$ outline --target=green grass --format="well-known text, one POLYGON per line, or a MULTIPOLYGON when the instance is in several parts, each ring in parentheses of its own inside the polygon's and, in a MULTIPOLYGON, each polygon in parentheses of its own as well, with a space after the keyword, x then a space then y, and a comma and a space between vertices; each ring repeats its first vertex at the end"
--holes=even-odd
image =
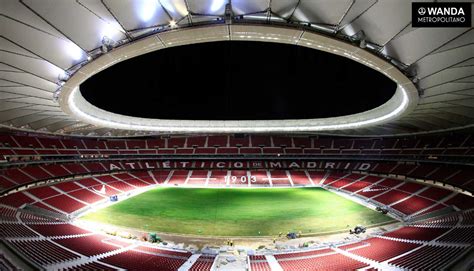
POLYGON ((219 236, 264 236, 275 235, 280 232, 299 231, 312 234, 349 229, 358 224, 367 226, 392 221, 390 217, 381 214, 321 188, 256 189, 247 189, 157 188, 134 197, 97 211, 85 215, 82 219, 148 231, 219 236))

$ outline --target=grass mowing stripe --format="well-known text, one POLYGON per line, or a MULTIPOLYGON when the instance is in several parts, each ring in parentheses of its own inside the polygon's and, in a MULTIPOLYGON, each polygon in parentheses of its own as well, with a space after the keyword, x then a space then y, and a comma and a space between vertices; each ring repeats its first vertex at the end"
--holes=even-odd
POLYGON ((321 188, 241 189, 163 188, 156 188, 129 199, 100 210, 87 214, 83 219, 143 230, 185 234, 198 234, 214 236, 261 236, 275 235, 280 232, 299 231, 306 233, 316 233, 342 230, 351 228, 358 224, 368 226, 393 220, 389 217, 381 214, 321 188))

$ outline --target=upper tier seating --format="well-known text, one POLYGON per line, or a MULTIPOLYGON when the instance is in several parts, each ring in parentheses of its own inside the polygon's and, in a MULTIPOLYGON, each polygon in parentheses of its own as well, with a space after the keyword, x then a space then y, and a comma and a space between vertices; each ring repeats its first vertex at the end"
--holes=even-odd
MULTIPOLYGON (((34 155, 38 154, 47 155, 61 154, 66 155, 91 154, 125 154, 142 153, 141 150, 155 150, 147 153, 157 154, 156 150, 165 149, 187 149, 189 154, 198 153, 205 154, 226 153, 219 150, 225 148, 231 150, 243 148, 244 153, 264 152, 269 154, 282 153, 292 154, 296 153, 303 154, 317 153, 322 154, 370 154, 393 155, 429 154, 442 155, 468 155, 472 147, 472 140, 467 140, 471 135, 461 135, 441 137, 434 137, 387 139, 381 139, 375 138, 371 139, 357 138, 352 139, 297 137, 273 136, 252 136, 236 137, 224 135, 220 136, 198 136, 162 138, 141 140, 142 139, 108 139, 54 138, 49 137, 2 134, 0 138, 0 149, 13 149, 13 153, 6 151, 0 153, 2 155, 34 155), (128 152, 125 150, 138 150, 128 152), (245 148, 255 148, 249 150, 245 148), (311 150, 307 152, 303 150, 311 150)), ((424 172, 420 167, 419 173, 424 172)))

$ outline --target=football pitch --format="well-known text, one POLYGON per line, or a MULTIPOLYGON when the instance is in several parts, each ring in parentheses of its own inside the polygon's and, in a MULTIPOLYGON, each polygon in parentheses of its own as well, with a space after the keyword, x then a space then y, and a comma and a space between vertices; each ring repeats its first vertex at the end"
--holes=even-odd
POLYGON ((153 232, 159 232, 214 236, 274 236, 281 232, 285 234, 292 231, 307 234, 319 234, 347 230, 359 224, 367 226, 393 221, 393 219, 321 188, 237 189, 224 188, 220 189, 186 188, 156 188, 105 208, 86 214, 82 219, 153 232))

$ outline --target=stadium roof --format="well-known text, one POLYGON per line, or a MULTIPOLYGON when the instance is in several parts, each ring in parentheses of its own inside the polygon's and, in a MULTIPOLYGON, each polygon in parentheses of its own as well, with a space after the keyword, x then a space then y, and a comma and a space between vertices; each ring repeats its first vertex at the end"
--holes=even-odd
MULTIPOLYGON (((252 128, 227 130, 193 128, 195 123, 185 123, 186 129, 145 129, 123 125, 114 126, 102 121, 91 121, 72 111, 66 98, 82 80, 106 67, 130 57, 170 46, 210 41, 240 39, 291 43, 343 55, 370 66, 384 73, 399 84, 398 94, 382 108, 362 116, 312 123, 291 123, 288 129, 270 130, 260 129, 255 131, 294 131, 315 132, 329 129, 300 129, 294 127, 338 125, 328 130, 332 133, 355 135, 381 135, 404 134, 449 130, 474 126, 474 30, 470 28, 412 28, 411 23, 411 5, 408 1, 368 0, 363 1, 341 0, 300 1, 296 0, 232 1, 231 10, 226 10, 226 0, 163 0, 140 1, 84 0, 68 1, 46 0, 40 1, 26 0, 20 1, 1 1, 0 76, 0 125, 30 131, 101 136, 153 134, 163 132, 191 132, 195 131, 216 132, 252 132, 252 128), (370 125, 346 125, 347 119, 353 122, 371 122, 370 125), (403 105, 404 94, 408 97, 407 105, 403 105), (136 128, 142 131, 131 131, 126 128, 136 128), (370 121, 383 117, 383 121, 370 121)), ((230 127, 229 123, 214 123, 205 127, 230 127)), ((156 128, 164 123, 151 123, 156 128)), ((111 116, 101 114, 109 120, 111 116)))

